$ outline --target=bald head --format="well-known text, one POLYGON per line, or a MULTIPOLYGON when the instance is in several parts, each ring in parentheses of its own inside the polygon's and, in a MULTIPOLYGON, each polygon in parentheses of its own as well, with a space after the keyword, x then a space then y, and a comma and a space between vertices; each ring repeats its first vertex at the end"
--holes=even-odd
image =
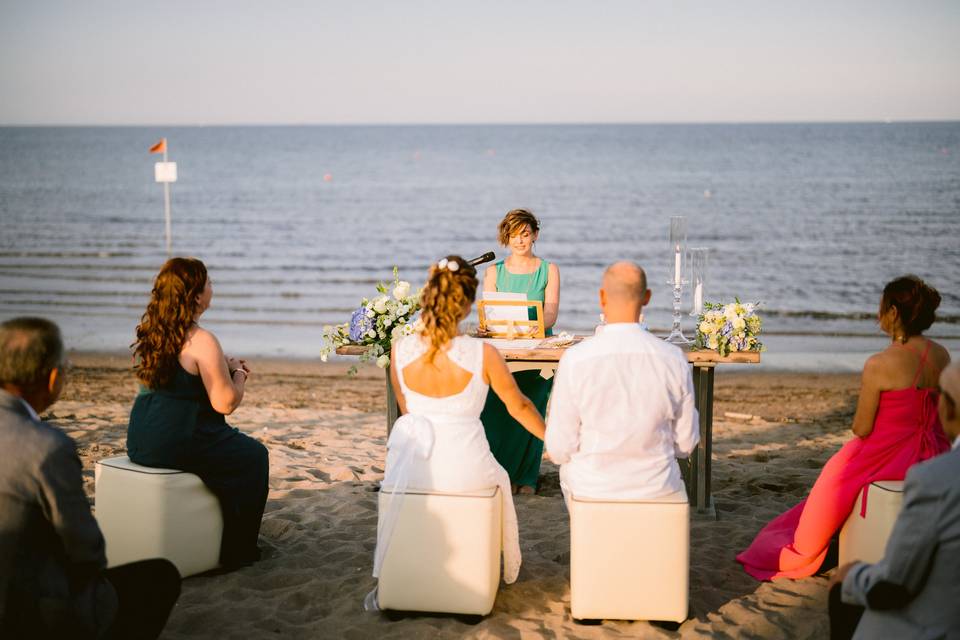
POLYGON ((608 267, 604 273, 600 295, 603 312, 608 322, 637 322, 642 308, 649 300, 645 271, 635 263, 628 261, 620 261, 608 267))
POLYGON ((958 404, 960 400, 960 363, 951 363, 942 371, 939 381, 939 385, 942 391, 938 408, 943 429, 951 440, 960 437, 960 408, 958 404))
POLYGON ((614 264, 607 268, 604 274, 602 286, 610 299, 623 300, 641 300, 646 290, 646 275, 642 268, 632 262, 622 261, 614 264))

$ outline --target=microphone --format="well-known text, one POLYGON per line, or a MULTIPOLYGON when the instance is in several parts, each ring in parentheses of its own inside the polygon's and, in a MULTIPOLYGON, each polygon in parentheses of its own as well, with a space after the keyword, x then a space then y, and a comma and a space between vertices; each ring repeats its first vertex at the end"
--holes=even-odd
POLYGON ((496 256, 493 252, 488 252, 476 258, 467 261, 468 265, 475 266, 489 262, 494 260, 496 256))

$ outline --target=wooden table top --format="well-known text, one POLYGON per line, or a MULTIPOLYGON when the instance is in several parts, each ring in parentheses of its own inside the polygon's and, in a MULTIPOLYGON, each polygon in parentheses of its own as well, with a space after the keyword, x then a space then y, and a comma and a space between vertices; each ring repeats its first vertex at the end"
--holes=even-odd
MULTIPOLYGON (((734 352, 721 357, 717 351, 709 350, 700 350, 689 348, 684 350, 689 363, 704 366, 708 366, 720 364, 756 364, 760 362, 760 352, 734 352)), ((504 348, 502 346, 498 348, 506 361, 551 362, 558 362, 567 347, 549 348, 522 348, 516 349, 504 348)), ((340 355, 360 356, 367 348, 359 345, 348 345, 337 348, 336 353, 340 355)))

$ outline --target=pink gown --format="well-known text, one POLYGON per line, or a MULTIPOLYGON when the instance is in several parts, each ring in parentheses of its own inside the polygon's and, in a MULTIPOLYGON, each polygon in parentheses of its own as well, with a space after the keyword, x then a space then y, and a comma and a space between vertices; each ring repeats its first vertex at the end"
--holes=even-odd
POLYGON ((826 464, 807 498, 766 525, 756 537, 750 547, 735 557, 750 575, 760 580, 779 578, 802 578, 815 574, 824 560, 831 537, 837 532, 850 513, 862 488, 877 480, 903 480, 910 466, 948 450, 950 446, 941 426, 937 412, 938 393, 936 389, 916 387, 926 361, 930 346, 928 341, 912 384, 907 388, 881 392, 873 429, 867 437, 850 440, 826 464))

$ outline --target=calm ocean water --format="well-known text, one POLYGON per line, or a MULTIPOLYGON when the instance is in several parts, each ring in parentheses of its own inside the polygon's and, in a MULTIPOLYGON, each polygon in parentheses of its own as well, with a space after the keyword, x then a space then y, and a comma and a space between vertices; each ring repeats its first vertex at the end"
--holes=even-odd
POLYGON ((146 128, 0 128, 0 318, 29 313, 57 319, 74 348, 120 350, 130 343, 156 271, 165 258, 162 188, 152 181, 154 160, 146 151, 161 135, 169 138, 171 160, 178 162, 179 181, 172 186, 174 253, 203 258, 214 278, 214 304, 205 319, 230 351, 247 354, 315 356, 323 324, 340 322, 397 264, 403 278, 419 284, 429 263, 450 251, 471 257, 489 250, 505 255, 496 242, 496 224, 508 209, 528 206, 542 219, 538 254, 560 265, 562 283, 560 329, 588 331, 597 323, 596 290, 604 266, 617 259, 633 259, 645 266, 655 291, 647 320, 654 330, 669 328, 672 299, 665 283, 673 262, 668 250, 669 216, 686 215, 690 223, 690 245, 712 248, 706 299, 762 300, 770 350, 766 360, 786 366, 858 366, 863 354, 882 346, 874 319, 882 283, 905 272, 917 273, 939 289, 944 299, 932 335, 945 336, 955 356, 960 337, 960 122, 912 124, 238 127, 146 128))

